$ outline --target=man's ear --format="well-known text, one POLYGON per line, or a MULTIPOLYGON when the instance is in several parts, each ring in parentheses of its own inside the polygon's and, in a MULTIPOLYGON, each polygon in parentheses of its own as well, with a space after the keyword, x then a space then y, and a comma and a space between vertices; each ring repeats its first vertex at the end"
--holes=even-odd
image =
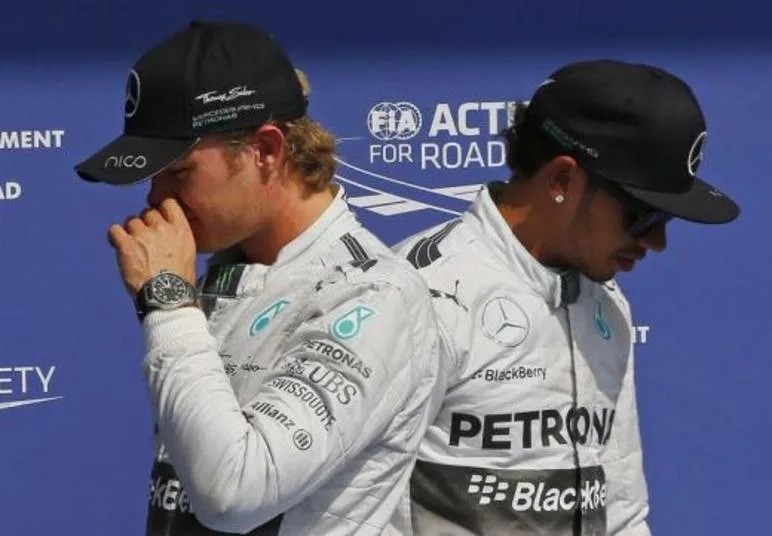
POLYGON ((270 124, 259 127, 247 141, 248 145, 252 148, 256 166, 264 170, 267 175, 272 175, 277 172, 283 164, 285 153, 285 137, 283 132, 275 125, 270 124))
POLYGON ((580 176, 581 169, 575 159, 569 156, 562 155, 555 158, 543 167, 542 173, 546 182, 546 190, 549 197, 561 203, 580 196, 583 189, 583 182, 580 176))

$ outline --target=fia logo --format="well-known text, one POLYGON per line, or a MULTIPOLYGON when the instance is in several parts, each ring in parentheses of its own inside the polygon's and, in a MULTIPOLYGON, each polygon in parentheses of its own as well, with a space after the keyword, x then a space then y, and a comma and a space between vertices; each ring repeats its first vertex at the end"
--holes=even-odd
POLYGON ((249 331, 249 336, 255 336, 269 326, 271 322, 276 316, 280 312, 290 303, 282 298, 272 304, 258 315, 251 324, 249 331))
POLYGON ((368 114, 367 121, 368 128, 372 136, 382 141, 401 140, 407 140, 413 138, 419 133, 422 123, 421 113, 417 106, 409 102, 402 101, 397 103, 387 102, 381 102, 372 107, 368 114))
POLYGON ((331 328, 332 334, 335 338, 343 340, 350 339, 358 334, 364 321, 374 315, 375 311, 367 307, 360 305, 343 315, 335 321, 331 328))
POLYGON ((603 315, 602 306, 600 301, 596 299, 595 306, 594 315, 594 319, 595 325, 601 337, 606 340, 610 339, 612 335, 611 330, 608 324, 603 315))

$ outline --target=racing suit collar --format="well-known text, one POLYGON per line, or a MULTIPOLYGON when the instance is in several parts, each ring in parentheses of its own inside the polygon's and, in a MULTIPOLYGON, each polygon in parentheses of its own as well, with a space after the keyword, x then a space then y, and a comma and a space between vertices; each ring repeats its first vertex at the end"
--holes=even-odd
POLYGON ((556 308, 573 303, 578 299, 580 287, 580 277, 574 272, 560 272, 549 268, 537 261, 523 245, 509 227, 496 206, 490 194, 491 183, 484 186, 467 212, 462 218, 492 245, 500 260, 520 274, 537 293, 543 297, 552 308, 556 308))
POLYGON ((341 185, 335 184, 336 193, 332 203, 311 226, 281 249, 278 254, 275 263, 269 268, 272 270, 285 265, 297 258, 314 246, 327 243, 331 240, 337 240, 344 231, 338 232, 334 231, 337 227, 344 226, 348 232, 356 222, 356 218, 349 208, 345 198, 345 190, 341 185))

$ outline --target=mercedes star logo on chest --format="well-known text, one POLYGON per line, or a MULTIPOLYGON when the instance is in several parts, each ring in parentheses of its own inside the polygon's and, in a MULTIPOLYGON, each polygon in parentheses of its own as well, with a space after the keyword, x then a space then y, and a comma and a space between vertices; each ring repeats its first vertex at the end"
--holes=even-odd
POLYGON ((523 309, 508 297, 496 297, 487 302, 483 309, 482 316, 482 328, 484 333, 497 344, 507 347, 516 347, 524 341, 529 331, 529 321, 523 309))

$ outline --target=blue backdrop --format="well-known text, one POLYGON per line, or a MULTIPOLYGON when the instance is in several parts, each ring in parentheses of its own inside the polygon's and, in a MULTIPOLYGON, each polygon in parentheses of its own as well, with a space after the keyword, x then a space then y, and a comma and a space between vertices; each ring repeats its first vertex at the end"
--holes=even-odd
POLYGON ((652 257, 620 281, 632 302, 638 337, 637 377, 645 459, 652 504, 651 524, 655 535, 770 534, 768 511, 772 422, 767 386, 772 370, 764 312, 772 297, 765 266, 769 264, 772 186, 766 175, 772 164, 768 127, 772 114, 772 33, 768 30, 772 3, 651 0, 647 2, 536 2, 447 0, 375 3, 353 0, 289 3, 205 1, 61 2, 16 2, 0 17, 0 237, 2 297, 0 304, 0 536, 126 536, 142 534, 152 456, 152 424, 140 368, 141 338, 129 301, 120 284, 106 236, 107 226, 141 209, 147 187, 121 189, 83 184, 73 174, 72 165, 121 131, 123 94, 128 67, 147 46, 196 17, 242 19, 271 29, 309 76, 313 87, 311 113, 341 137, 339 177, 364 223, 390 244, 416 230, 450 218, 465 208, 476 184, 507 176, 496 131, 505 126, 507 101, 527 97, 552 69, 567 61, 600 56, 653 62, 676 72, 692 84, 708 116, 709 135, 701 173, 737 198, 744 212, 736 223, 725 227, 703 227, 677 222, 671 226, 669 252, 652 257))

